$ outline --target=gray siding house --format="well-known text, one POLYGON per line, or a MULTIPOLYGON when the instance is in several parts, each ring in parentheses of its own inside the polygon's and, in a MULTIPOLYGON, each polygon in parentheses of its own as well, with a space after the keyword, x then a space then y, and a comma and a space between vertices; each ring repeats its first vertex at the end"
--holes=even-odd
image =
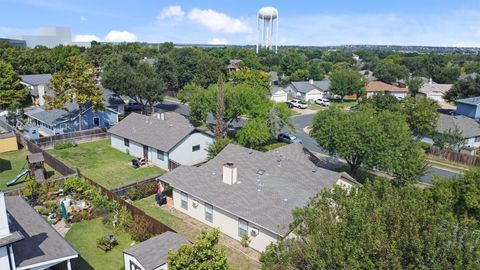
POLYGON ((286 89, 287 93, 293 98, 300 99, 307 101, 313 101, 320 98, 324 98, 329 96, 330 85, 330 81, 326 80, 318 81, 311 80, 309 81, 296 81, 292 82, 286 89))
POLYGON ((45 98, 44 100, 45 95, 52 95, 50 90, 48 89, 48 85, 52 76, 51 74, 34 74, 32 75, 20 75, 21 79, 21 83, 27 86, 29 90, 29 94, 32 100, 32 104, 38 106, 45 106, 45 98))
POLYGON ((474 97, 456 100, 457 110, 456 108, 456 113, 473 119, 480 120, 480 96, 478 97, 474 97))
POLYGON ((148 116, 136 113, 132 113, 109 130, 111 137, 111 143, 112 147, 136 157, 143 158, 164 169, 169 170, 177 164, 186 165, 194 165, 206 161, 207 157, 206 147, 214 141, 213 136, 198 130, 192 126, 188 119, 177 113, 170 112, 148 116))
POLYGON ((160 180, 173 188, 173 200, 174 208, 212 227, 217 227, 225 234, 238 241, 247 235, 251 240, 249 246, 258 251, 264 251, 269 244, 290 235, 289 224, 293 221, 292 210, 296 208, 305 206, 309 199, 325 188, 329 189, 336 185, 347 188, 359 185, 357 181, 346 174, 328 170, 318 167, 310 160, 311 156, 300 144, 292 144, 265 152, 261 152, 236 145, 230 144, 214 158, 199 166, 181 166, 170 172, 161 176, 160 180))

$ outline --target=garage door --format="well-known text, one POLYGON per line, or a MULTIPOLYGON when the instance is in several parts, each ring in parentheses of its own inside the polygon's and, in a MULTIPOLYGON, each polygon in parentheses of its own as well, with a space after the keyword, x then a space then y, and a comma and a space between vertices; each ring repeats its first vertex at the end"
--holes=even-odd
POLYGON ((306 100, 309 101, 313 101, 317 99, 322 98, 323 94, 319 92, 314 92, 306 94, 306 100))
POLYGON ((282 92, 278 93, 274 93, 276 94, 272 95, 271 100, 275 101, 276 102, 287 102, 287 94, 282 92))

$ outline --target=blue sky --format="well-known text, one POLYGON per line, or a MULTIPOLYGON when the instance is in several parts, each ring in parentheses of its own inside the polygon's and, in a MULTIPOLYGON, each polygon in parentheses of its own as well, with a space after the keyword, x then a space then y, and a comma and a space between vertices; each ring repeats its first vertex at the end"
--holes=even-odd
POLYGON ((18 34, 35 34, 40 26, 70 26, 75 40, 138 41, 156 42, 171 41, 178 43, 205 43, 254 44, 256 40, 256 11, 263 6, 275 6, 279 11, 279 44, 300 45, 385 44, 452 46, 480 46, 480 0, 389 0, 329 1, 279 0, 275 1, 247 0, 199 0, 185 1, 163 0, 139 0, 135 1, 87 0, 68 1, 56 0, 0 0, 0 38, 18 34))

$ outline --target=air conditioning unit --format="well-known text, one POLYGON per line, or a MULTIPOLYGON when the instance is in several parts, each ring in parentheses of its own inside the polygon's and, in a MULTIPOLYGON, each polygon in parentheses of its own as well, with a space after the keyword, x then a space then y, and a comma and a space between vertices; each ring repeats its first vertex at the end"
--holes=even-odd
POLYGON ((252 237, 254 237, 258 236, 259 232, 260 231, 256 228, 252 228, 251 232, 250 233, 252 237))
POLYGON ((197 200, 193 200, 192 203, 192 205, 195 209, 199 204, 199 202, 197 200))

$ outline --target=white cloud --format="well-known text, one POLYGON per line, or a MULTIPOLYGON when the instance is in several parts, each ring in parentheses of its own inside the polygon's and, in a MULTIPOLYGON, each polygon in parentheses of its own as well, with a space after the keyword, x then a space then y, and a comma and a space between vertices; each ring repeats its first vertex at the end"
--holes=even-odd
POLYGON ((86 17, 82 16, 80 18, 81 23, 82 22, 86 22, 88 19, 86 17))
POLYGON ((228 40, 223 38, 215 38, 211 39, 208 43, 214 45, 224 45, 228 44, 228 40))
POLYGON ((248 33, 252 31, 249 25, 242 19, 232 18, 226 14, 218 12, 214 10, 210 9, 203 9, 194 8, 189 12, 188 17, 191 20, 207 28, 211 31, 215 32, 234 33, 248 33))
POLYGON ((111 30, 106 36, 105 39, 106 42, 136 42, 138 39, 136 35, 130 32, 124 31, 111 30))
POLYGON ((180 5, 173 5, 175 6, 170 6, 162 9, 160 13, 156 18, 159 20, 169 19, 173 19, 179 21, 181 21, 183 18, 185 14, 185 13, 180 5))
POLYGON ((98 36, 94 35, 90 35, 86 34, 88 35, 75 35, 73 39, 74 42, 86 42, 97 41, 101 41, 101 40, 98 36))

